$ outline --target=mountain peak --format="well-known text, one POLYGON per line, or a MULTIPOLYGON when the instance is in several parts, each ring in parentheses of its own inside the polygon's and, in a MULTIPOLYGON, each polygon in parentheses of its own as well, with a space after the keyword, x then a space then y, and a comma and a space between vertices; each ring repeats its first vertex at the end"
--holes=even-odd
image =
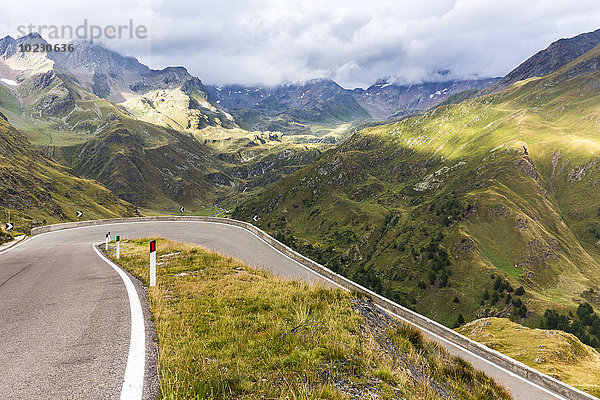
POLYGON ((37 32, 32 32, 27 35, 23 36, 24 39, 42 39, 42 36, 37 32))
POLYGON ((551 44, 545 49, 538 52, 514 69, 502 79, 485 91, 486 93, 500 90, 516 82, 533 77, 543 77, 557 70, 591 50, 600 43, 600 29, 594 31, 580 34, 570 38, 563 38, 556 41, 551 44))

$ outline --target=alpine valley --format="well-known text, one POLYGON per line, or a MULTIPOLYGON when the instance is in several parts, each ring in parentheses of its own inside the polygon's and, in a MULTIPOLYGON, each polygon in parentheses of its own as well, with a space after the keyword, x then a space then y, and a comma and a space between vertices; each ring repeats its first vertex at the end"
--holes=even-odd
POLYGON ((568 331, 584 343, 600 350, 600 224, 600 30, 553 43, 503 77, 478 77, 449 81, 441 71, 435 81, 406 85, 393 76, 382 78, 367 88, 346 89, 328 78, 275 86, 205 85, 181 66, 155 70, 95 43, 75 42, 73 53, 21 53, 18 44, 46 43, 39 35, 0 39, 0 186, 0 209, 13 215, 22 234, 38 223, 75 220, 75 210, 83 208, 89 218, 177 212, 182 205, 192 215, 221 215, 252 222, 303 254, 389 298, 449 326, 458 327, 479 318, 503 317, 523 325, 568 331))

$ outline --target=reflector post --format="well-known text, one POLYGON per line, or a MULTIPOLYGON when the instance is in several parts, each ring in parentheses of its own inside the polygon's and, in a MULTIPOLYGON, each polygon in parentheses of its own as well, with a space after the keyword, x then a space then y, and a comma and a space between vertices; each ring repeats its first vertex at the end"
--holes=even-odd
POLYGON ((150 242, 150 287, 156 286, 156 241, 154 240, 150 242))

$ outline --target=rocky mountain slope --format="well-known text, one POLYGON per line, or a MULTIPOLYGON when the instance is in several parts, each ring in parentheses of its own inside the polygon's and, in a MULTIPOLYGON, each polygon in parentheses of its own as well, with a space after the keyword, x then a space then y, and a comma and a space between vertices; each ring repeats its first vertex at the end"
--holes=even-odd
POLYGON ((226 128, 236 126, 231 116, 211 103, 205 87, 199 79, 190 75, 183 67, 172 67, 161 70, 152 70, 131 57, 125 57, 100 45, 83 41, 73 42, 74 52, 24 53, 18 52, 20 44, 46 44, 45 40, 35 33, 19 39, 14 39, 9 36, 0 40, 0 77, 3 83, 4 93, 0 100, 14 107, 4 107, 7 116, 17 124, 37 145, 83 142, 107 125, 107 114, 124 114, 131 119, 149 122, 159 126, 180 129, 201 129, 208 126, 222 126, 226 128))
POLYGON ((117 198, 114 194, 96 182, 76 177, 69 170, 50 159, 30 144, 24 136, 10 125, 4 115, 0 114, 0 220, 6 222, 7 215, 10 210, 16 233, 25 233, 33 226, 44 222, 53 223, 76 220, 76 211, 82 211, 85 219, 135 216, 137 212, 134 206, 117 198))
POLYGON ((500 92, 432 110, 422 115, 395 123, 365 129, 334 150, 324 153, 314 164, 267 188, 263 194, 238 207, 233 216, 248 220, 256 216, 259 225, 295 247, 349 277, 448 325, 482 316, 506 316, 526 324, 535 324, 546 308, 572 309, 600 283, 599 210, 600 152, 598 133, 600 98, 596 89, 600 83, 600 48, 595 48, 550 75, 517 83, 500 92))
POLYGON ((500 78, 487 78, 476 80, 460 80, 433 82, 410 85, 398 85, 387 79, 383 79, 366 89, 359 88, 352 90, 352 94, 359 104, 369 112, 370 116, 376 119, 388 119, 424 111, 437 105, 454 95, 467 91, 484 89, 496 82, 500 78))
POLYGON ((313 132, 312 125, 333 125, 358 119, 368 119, 369 115, 356 101, 350 93, 332 80, 322 79, 317 79, 296 84, 287 84, 270 88, 260 87, 249 87, 237 85, 217 86, 209 86, 208 90, 212 98, 221 105, 228 109, 244 127, 250 130, 307 133, 313 132))
POLYGON ((595 31, 581 34, 571 38, 561 39, 553 43, 545 49, 538 52, 524 62, 494 85, 489 88, 487 92, 491 92, 500 90, 516 82, 534 77, 543 77, 557 70, 600 44, 600 29, 595 31))

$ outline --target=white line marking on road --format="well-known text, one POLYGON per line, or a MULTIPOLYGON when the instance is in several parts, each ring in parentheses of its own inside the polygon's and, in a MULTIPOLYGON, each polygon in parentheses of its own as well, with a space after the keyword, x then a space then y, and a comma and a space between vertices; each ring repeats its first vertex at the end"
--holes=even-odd
POLYGON ((10 251, 18 247, 28 240, 29 237, 25 237, 27 238, 22 239, 19 243, 15 244, 8 248, 2 251, 0 251, 0 255, 1 255, 10 251))
POLYGON ((141 304, 136 290, 129 276, 118 266, 103 255, 97 248, 102 242, 91 245, 97 255, 115 270, 119 275, 123 281, 126 287, 130 305, 131 315, 131 331, 129 351, 125 373, 120 397, 122 400, 137 399, 141 399, 143 391, 144 376, 145 368, 145 331, 144 322, 141 304))

